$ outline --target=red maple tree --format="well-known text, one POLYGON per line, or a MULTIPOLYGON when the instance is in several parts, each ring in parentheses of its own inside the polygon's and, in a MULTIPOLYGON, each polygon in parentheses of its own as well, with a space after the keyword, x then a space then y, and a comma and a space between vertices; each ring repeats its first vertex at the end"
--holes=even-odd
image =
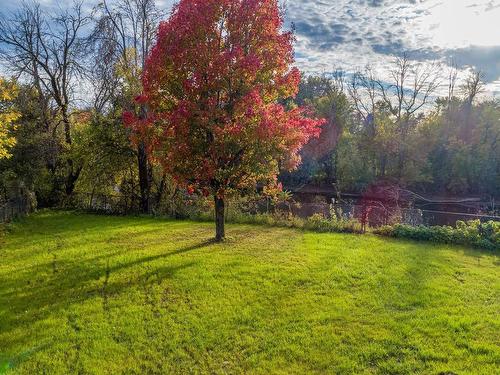
POLYGON ((300 162, 299 151, 311 138, 319 134, 323 120, 311 118, 306 109, 290 106, 289 101, 297 94, 300 75, 298 69, 292 68, 294 33, 283 31, 283 15, 276 0, 181 0, 174 8, 170 18, 160 25, 156 44, 148 58, 143 76, 144 94, 138 99, 149 107, 150 114, 146 120, 138 120, 126 115, 126 121, 145 137, 153 156, 175 180, 191 191, 198 191, 215 198, 216 240, 224 240, 224 206, 226 197, 230 194, 260 183, 272 182, 281 168, 290 170, 296 168, 300 162))

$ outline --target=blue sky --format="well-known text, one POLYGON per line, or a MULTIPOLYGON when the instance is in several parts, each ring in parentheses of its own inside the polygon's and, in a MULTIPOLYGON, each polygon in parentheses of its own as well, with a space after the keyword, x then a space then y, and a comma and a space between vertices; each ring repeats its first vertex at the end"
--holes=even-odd
MULTIPOLYGON (((387 67, 395 56, 405 51, 409 52, 411 58, 426 64, 438 61, 443 64, 443 73, 452 61, 462 69, 464 75, 468 67, 475 67, 484 72, 488 93, 500 97, 500 0, 286 0, 288 25, 295 23, 297 36, 296 55, 298 68, 310 73, 327 73, 339 68, 351 72, 362 69, 368 64, 374 67, 382 77, 387 73, 387 67)), ((17 8, 22 0, 0 0, 0 10, 8 12, 17 8)), ((169 9, 175 0, 158 0, 162 8, 169 9)), ((42 5, 47 7, 56 6, 57 0, 38 0, 42 5)), ((97 1, 90 0, 83 3, 90 9, 97 1)), ((58 1, 63 4, 69 1, 58 1)))

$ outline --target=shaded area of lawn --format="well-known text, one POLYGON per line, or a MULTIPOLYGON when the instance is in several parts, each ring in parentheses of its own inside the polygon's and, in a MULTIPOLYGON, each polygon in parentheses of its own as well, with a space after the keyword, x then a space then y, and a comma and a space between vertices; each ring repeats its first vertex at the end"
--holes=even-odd
POLYGON ((500 368, 500 277, 498 257, 492 253, 466 249, 382 239, 368 236, 305 233, 293 230, 250 226, 229 226, 230 240, 223 244, 213 244, 210 240, 214 228, 209 224, 148 219, 94 216, 60 212, 41 212, 12 226, 0 242, 0 372, 25 373, 67 374, 72 373, 243 373, 426 373, 498 373, 500 368))

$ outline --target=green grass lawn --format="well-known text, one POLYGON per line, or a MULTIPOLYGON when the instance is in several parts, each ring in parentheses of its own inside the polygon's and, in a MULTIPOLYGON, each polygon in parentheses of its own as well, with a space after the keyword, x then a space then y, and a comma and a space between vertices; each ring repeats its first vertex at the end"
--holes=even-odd
POLYGON ((316 234, 294 230, 238 225, 228 225, 229 240, 223 244, 210 243, 214 228, 211 224, 140 218, 105 217, 59 212, 41 212, 10 226, 0 241, 0 373, 53 374, 253 373, 408 374, 500 374, 500 262, 494 253, 463 248, 392 240, 368 235, 316 234))

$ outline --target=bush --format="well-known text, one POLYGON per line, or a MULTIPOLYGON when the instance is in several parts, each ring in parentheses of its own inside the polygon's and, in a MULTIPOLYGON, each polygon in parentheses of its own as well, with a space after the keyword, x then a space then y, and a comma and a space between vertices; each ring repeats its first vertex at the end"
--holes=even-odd
POLYGON ((478 220, 468 222, 458 221, 456 227, 444 226, 432 226, 434 227, 418 226, 414 227, 407 225, 397 224, 393 226, 387 226, 376 229, 374 233, 385 236, 423 241, 452 244, 463 245, 494 250, 500 250, 500 223, 491 221, 486 223, 482 223, 478 220))
MULTIPOLYGON (((362 233, 362 225, 355 219, 347 220, 329 219, 320 214, 316 214, 306 219, 295 216, 287 212, 277 211, 273 213, 263 214, 251 214, 233 211, 226 217, 226 222, 237 224, 252 224, 276 227, 280 227, 302 229, 318 232, 331 233, 362 233)), ((213 221, 213 212, 196 213, 191 218, 192 220, 205 221, 213 221)))
POLYGON ((316 214, 305 220, 305 228, 310 230, 324 232, 356 233, 362 233, 362 225, 356 220, 352 219, 348 220, 344 219, 338 219, 334 217, 329 219, 320 214, 316 214))

